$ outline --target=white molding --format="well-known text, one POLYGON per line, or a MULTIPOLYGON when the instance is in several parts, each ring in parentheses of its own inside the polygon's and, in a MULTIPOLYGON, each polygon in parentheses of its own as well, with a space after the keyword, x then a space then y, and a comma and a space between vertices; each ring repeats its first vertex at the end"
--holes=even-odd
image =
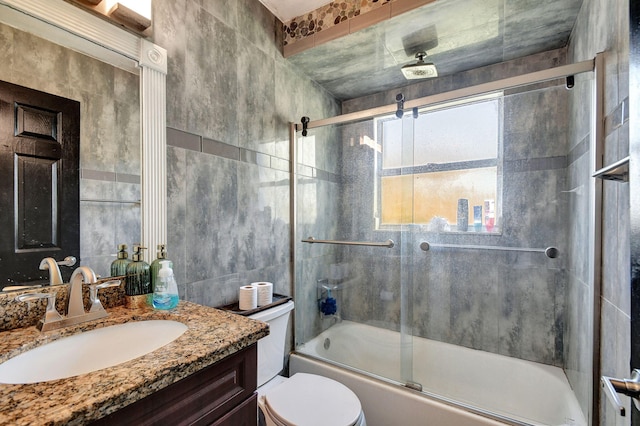
POLYGON ((117 67, 133 72, 140 76, 141 125, 141 177, 142 183, 141 244, 148 248, 145 257, 148 261, 155 252, 157 244, 166 244, 166 87, 167 57, 165 49, 62 0, 0 0, 0 22, 35 35, 117 67))

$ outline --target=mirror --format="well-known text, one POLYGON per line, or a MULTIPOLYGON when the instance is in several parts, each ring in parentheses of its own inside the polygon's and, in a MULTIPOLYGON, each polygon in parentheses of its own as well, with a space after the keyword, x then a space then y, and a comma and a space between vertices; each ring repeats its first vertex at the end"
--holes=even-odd
MULTIPOLYGON (((125 243, 131 246, 139 240, 140 228, 140 146, 139 76, 22 31, 0 23, 0 35, 10 43, 0 67, 0 80, 80 102, 80 202, 78 206, 59 205, 63 217, 66 209, 80 208, 80 223, 59 223, 60 240, 65 241, 65 234, 78 234, 78 229, 69 229, 70 226, 79 226, 80 253, 65 252, 64 248, 44 252, 40 257, 37 249, 4 253, 0 262, 6 264, 11 256, 30 256, 30 263, 21 262, 24 276, 48 283, 49 270, 39 270, 39 259, 50 255, 59 261, 70 255, 78 257, 78 264, 71 266, 60 266, 60 271, 66 283, 71 273, 79 264, 91 266, 99 275, 108 276, 112 253, 117 252, 117 244, 125 243), (35 51, 37 55, 25 54, 35 51)), ((7 282, 3 271, 3 285, 29 285, 29 282, 7 282)), ((37 192, 25 190, 25 198, 40 196, 37 192)), ((64 156, 57 168, 64 170, 67 166, 64 156)), ((2 209, 0 215, 12 215, 11 209, 2 209)), ((2 176, 3 181, 10 180, 12 176, 2 176)))
MULTIPOLYGON (((0 80, 79 101, 81 105, 80 154, 80 260, 74 267, 60 267, 64 278, 69 276, 75 266, 90 265, 99 275, 108 276, 110 264, 120 242, 130 245, 137 241, 150 248, 166 240, 165 214, 160 221, 142 220, 145 213, 162 211, 166 194, 161 190, 146 194, 141 182, 163 180, 166 143, 165 93, 166 53, 163 49, 61 0, 34 1, 27 4, 18 0, 0 0, 0 35, 3 61, 0 67, 0 80), (149 153, 150 148, 156 159, 151 166, 143 166, 143 153, 149 153)), ((61 252, 55 259, 61 261, 69 254, 61 252)), ((22 283, 1 282, 0 286, 22 283)), ((47 279, 49 271, 42 271, 47 279)))

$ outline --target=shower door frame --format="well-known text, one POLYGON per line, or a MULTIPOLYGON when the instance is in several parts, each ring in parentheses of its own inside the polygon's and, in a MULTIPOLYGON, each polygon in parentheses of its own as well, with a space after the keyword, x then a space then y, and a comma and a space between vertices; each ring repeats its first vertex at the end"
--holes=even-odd
MULTIPOLYGON (((404 103, 405 110, 435 105, 488 93, 567 77, 586 72, 594 72, 593 98, 590 166, 592 171, 601 170, 604 147, 604 123, 603 119, 604 79, 604 55, 600 53, 592 59, 463 88, 406 101, 404 103)), ((589 187, 591 198, 589 217, 590 251, 593 263, 589 269, 589 277, 593 286, 592 349, 592 385, 590 413, 585 413, 595 426, 599 421, 600 394, 599 390, 600 366, 600 316, 602 217, 602 182, 598 179, 592 178, 589 187)), ((297 225, 297 201, 298 143, 297 132, 303 130, 317 128, 329 125, 361 121, 378 116, 394 114, 398 107, 396 103, 309 122, 304 124, 291 122, 289 126, 290 146, 290 215, 291 219, 290 236, 290 250, 291 254, 290 271, 294 282, 292 295, 295 301, 296 285, 296 245, 299 240, 297 225)), ((295 319, 294 315, 293 324, 293 339, 295 343, 295 319)))

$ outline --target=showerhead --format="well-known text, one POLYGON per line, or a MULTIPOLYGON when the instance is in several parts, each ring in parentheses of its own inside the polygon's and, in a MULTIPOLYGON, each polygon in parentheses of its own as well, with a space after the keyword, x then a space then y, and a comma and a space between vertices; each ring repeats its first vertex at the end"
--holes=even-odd
POLYGON ((437 70, 435 66, 432 62, 425 62, 424 59, 427 55, 426 52, 419 52, 414 56, 419 60, 414 64, 409 64, 402 67, 401 70, 403 74, 406 79, 420 79, 437 77, 438 75, 437 70))

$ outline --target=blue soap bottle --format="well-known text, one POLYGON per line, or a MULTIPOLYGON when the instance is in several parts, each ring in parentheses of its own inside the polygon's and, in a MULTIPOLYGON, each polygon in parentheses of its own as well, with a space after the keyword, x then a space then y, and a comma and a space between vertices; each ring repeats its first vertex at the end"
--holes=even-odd
POLYGON ((163 310, 172 309, 177 306, 179 299, 178 291, 172 268, 170 267, 171 262, 167 260, 160 261, 161 268, 158 272, 154 287, 154 290, 152 298, 152 304, 154 308, 163 310))

